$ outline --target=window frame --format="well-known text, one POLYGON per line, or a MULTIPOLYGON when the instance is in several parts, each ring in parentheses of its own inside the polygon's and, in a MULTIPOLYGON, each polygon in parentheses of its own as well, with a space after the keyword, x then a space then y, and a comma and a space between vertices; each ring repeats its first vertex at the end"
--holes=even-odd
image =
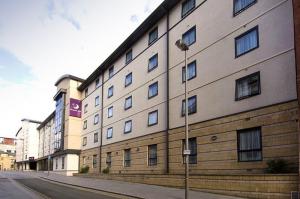
POLYGON ((113 117, 113 106, 109 106, 111 107, 108 107, 107 117, 109 118, 113 117), (110 109, 111 111, 111 116, 110 113, 110 109))
POLYGON ((126 98, 125 97, 124 110, 128 110, 128 109, 132 108, 132 95, 130 96, 126 98), (126 104, 127 100, 128 100, 131 99, 131 102, 129 107, 126 107, 126 104))
POLYGON ((148 145, 148 166, 152 166, 150 167, 154 166, 157 166, 158 162, 157 144, 150 144, 152 145, 148 145), (155 146, 156 150, 155 158, 151 158, 150 157, 150 148, 153 147, 155 146), (150 161, 154 159, 155 161, 155 163, 153 163, 150 161))
POLYGON ((240 11, 235 11, 235 4, 236 0, 233 0, 233 17, 237 16, 238 15, 244 11, 251 7, 257 3, 257 0, 253 0, 255 1, 249 4, 245 7, 239 10, 240 11))
POLYGON ((108 88, 108 92, 107 95, 108 93, 108 98, 111 98, 113 96, 114 92, 114 86, 113 85, 108 88), (111 91, 111 96, 110 93, 110 89, 111 91))
POLYGON ((191 43, 188 45, 186 46, 190 46, 194 44, 195 42, 196 44, 197 38, 197 34, 196 25, 195 25, 182 34, 182 39, 184 42, 184 37, 190 33, 190 32, 195 31, 195 40, 191 43))
POLYGON ((111 66, 108 71, 108 79, 111 79, 114 75, 114 66, 111 66))
POLYGON ((132 49, 131 49, 127 51, 125 55, 125 63, 126 65, 130 63, 133 59, 133 53, 132 49), (131 57, 129 61, 127 58, 130 53, 131 57))
POLYGON ((128 73, 125 77, 125 87, 127 87, 132 84, 132 72, 128 73), (130 82, 128 83, 126 83, 127 76, 128 78, 130 75, 130 82))
POLYGON ((132 132, 132 120, 127 120, 126 122, 125 120, 124 127, 124 134, 127 134, 132 132), (126 124, 129 123, 130 123, 130 130, 128 131, 126 131, 126 124))
MULTIPOLYGON (((187 81, 189 81, 197 77, 197 61, 195 60, 187 64, 187 70, 189 70, 189 66, 193 64, 195 64, 195 75, 190 78, 189 77, 187 81)), ((185 66, 183 66, 182 69, 182 83, 186 82, 185 81, 185 66)))
POLYGON ((259 127, 255 127, 243 129, 237 130, 237 156, 238 156, 237 158, 238 162, 258 162, 263 161, 263 154, 262 137, 262 129, 260 125, 259 127), (260 138, 259 138, 260 143, 260 147, 259 149, 249 150, 240 150, 240 134, 244 132, 245 131, 253 130, 255 129, 259 130, 260 134, 260 138), (239 157, 240 152, 248 152, 250 151, 260 151, 261 153, 261 158, 257 160, 240 160, 240 155, 239 157))
POLYGON ((65 156, 62 156, 61 169, 64 169, 65 163, 65 156))
POLYGON ((154 27, 149 33, 148 36, 148 46, 149 46, 154 43, 156 43, 154 42, 158 40, 158 26, 154 27), (156 33, 156 35, 155 39, 151 40, 153 41, 150 40, 151 36, 151 34, 154 34, 152 33, 156 33))
POLYGON ((99 106, 100 104, 100 98, 101 97, 97 96, 95 98, 95 107, 99 106), (97 102, 98 102, 98 103, 97 104, 97 102))
POLYGON ((238 58, 246 54, 251 52, 260 47, 259 36, 259 26, 257 25, 255 26, 252 28, 251 28, 245 32, 236 37, 235 37, 234 41, 235 39, 235 58, 238 58), (238 55, 237 54, 237 40, 238 40, 245 36, 251 32, 253 31, 256 31, 257 42, 257 46, 253 48, 238 55))
POLYGON ((97 154, 94 154, 92 157, 92 168, 97 168, 97 154))
MULTIPOLYGON (((198 164, 198 148, 197 137, 192 137, 188 139, 189 145, 189 149, 191 152, 191 154, 189 156, 189 164, 193 164, 194 165, 198 164), (196 153, 194 154, 192 154, 192 150, 190 149, 191 143, 190 145, 191 140, 195 140, 196 144, 196 153), (196 157, 196 161, 195 162, 191 162, 190 156, 194 156, 196 157)), ((185 139, 183 139, 182 142, 182 150, 183 164, 187 163, 186 162, 185 159, 185 155, 183 153, 185 149, 185 139)))
POLYGON ((158 67, 158 53, 154 54, 156 55, 151 56, 148 60, 148 73, 152 71, 158 67), (157 60, 157 64, 151 68, 149 68, 150 64, 150 60, 154 59, 155 57, 157 60))
POLYGON ((260 75, 260 71, 256 71, 258 72, 255 72, 251 74, 247 75, 236 80, 235 81, 235 101, 238 101, 248 98, 258 95, 262 94, 261 93, 261 86, 260 75), (257 74, 258 78, 258 89, 257 93, 255 93, 245 96, 239 98, 238 95, 238 83, 252 77, 256 76, 257 74))
POLYGON ((95 89, 99 88, 100 86, 100 78, 97 78, 95 81, 95 89))
POLYGON ((196 0, 184 0, 186 1, 182 2, 181 9, 181 17, 182 19, 189 15, 196 7, 196 0), (193 1, 194 3, 193 7, 185 13, 183 13, 183 9, 184 5, 185 4, 189 1, 193 1))
POLYGON ((87 137, 86 136, 82 138, 82 146, 86 146, 87 144, 87 137))
POLYGON ((158 124, 158 110, 153 111, 148 113, 148 127, 150 127, 158 124), (156 113, 156 122, 151 124, 149 124, 150 120, 149 119, 150 119, 150 115, 154 113, 156 113))
POLYGON ((148 99, 154 98, 154 97, 158 95, 158 90, 159 88, 158 81, 157 81, 153 83, 148 86, 148 99), (156 85, 157 85, 157 90, 155 95, 150 96, 150 89, 152 86, 156 85))
POLYGON ((88 91, 90 89, 86 88, 84 91, 85 95, 86 98, 89 94, 88 91))
MULTIPOLYGON (((195 95, 188 98, 188 103, 190 99, 191 101, 191 99, 195 98, 195 111, 194 111, 190 113, 188 108, 188 115, 191 115, 197 113, 197 95, 195 95)), ((184 117, 185 115, 184 107, 186 106, 184 106, 185 100, 184 98, 182 101, 181 116, 184 117)))
POLYGON ((84 120, 83 129, 83 130, 87 129, 87 120, 84 120))
POLYGON ((94 125, 97 125, 98 124, 100 119, 99 114, 95 114, 94 119, 94 125), (96 119, 97 117, 97 121, 96 119))
POLYGON ((88 110, 88 104, 85 104, 84 107, 84 113, 87 113, 88 112, 87 108, 88 110))
POLYGON ((97 132, 95 133, 94 134, 94 143, 97 143, 99 140, 99 133, 97 132))
POLYGON ((112 160, 112 155, 111 157, 112 153, 113 152, 107 152, 106 156, 107 154, 106 159, 106 166, 109 168, 111 168, 112 160))
POLYGON ((113 127, 109 127, 107 130, 106 138, 109 139, 111 139, 113 136, 113 127), (108 134, 109 135, 108 133, 111 129, 111 136, 109 138, 108 134))
POLYGON ((124 158, 123 162, 123 166, 126 167, 131 167, 131 149, 130 148, 128 149, 124 149, 124 155, 123 160, 124 158), (125 159, 126 155, 126 152, 130 153, 129 154, 129 159, 125 159))

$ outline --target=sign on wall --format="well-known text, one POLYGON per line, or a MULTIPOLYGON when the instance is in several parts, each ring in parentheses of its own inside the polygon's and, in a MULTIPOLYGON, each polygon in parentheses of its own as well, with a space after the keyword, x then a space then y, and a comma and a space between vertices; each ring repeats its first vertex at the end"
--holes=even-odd
POLYGON ((81 101, 76 99, 70 98, 70 111, 69 115, 75 117, 79 117, 80 119, 81 115, 81 101))

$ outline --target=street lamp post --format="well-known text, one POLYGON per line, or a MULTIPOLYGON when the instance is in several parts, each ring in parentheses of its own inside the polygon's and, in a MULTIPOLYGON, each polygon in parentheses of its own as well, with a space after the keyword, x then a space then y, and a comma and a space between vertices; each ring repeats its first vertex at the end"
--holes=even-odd
POLYGON ((190 153, 189 146, 188 138, 189 140, 188 129, 188 106, 187 87, 188 72, 187 65, 187 52, 189 49, 188 45, 181 39, 178 39, 175 44, 180 50, 184 51, 185 55, 185 81, 184 85, 185 89, 185 147, 183 155, 185 156, 185 199, 188 199, 189 191, 189 157, 190 153))

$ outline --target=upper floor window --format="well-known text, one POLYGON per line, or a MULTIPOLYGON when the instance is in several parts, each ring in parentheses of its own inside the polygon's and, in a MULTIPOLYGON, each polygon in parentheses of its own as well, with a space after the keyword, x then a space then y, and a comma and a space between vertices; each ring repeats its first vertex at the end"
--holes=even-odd
POLYGON ((125 149, 124 152, 124 167, 130 167, 131 163, 131 150, 129 149, 125 149))
POLYGON ((100 79, 98 77, 95 81, 95 88, 101 87, 100 86, 100 79))
POLYGON ((235 56, 236 58, 249 52, 259 47, 259 41, 258 30, 258 26, 255 27, 251 29, 239 36, 235 38, 235 56))
POLYGON ((155 144, 153 145, 149 145, 148 148, 148 165, 151 166, 157 165, 157 145, 155 144))
POLYGON ((155 28, 150 32, 149 33, 149 38, 148 43, 149 45, 153 43, 158 37, 158 28, 157 27, 155 28))
MULTIPOLYGON (((194 62, 189 63, 187 67, 187 77, 188 81, 196 77, 196 67, 197 69, 196 61, 192 61, 194 62)), ((183 67, 182 70, 182 82, 185 82, 185 67, 183 67)))
POLYGON ((83 137, 82 145, 85 146, 87 145, 87 137, 83 137))
MULTIPOLYGON (((194 138, 189 138, 188 141, 190 153, 189 158, 189 164, 197 164, 197 140, 194 136, 194 138)), ((183 145, 182 143, 183 148, 182 151, 186 150, 185 146, 186 146, 185 140, 182 141, 183 145)), ((183 154, 183 163, 185 163, 185 157, 183 154)))
MULTIPOLYGON (((197 112, 197 96, 193 96, 189 98, 188 99, 188 115, 192 114, 197 112)), ((185 100, 183 100, 182 103, 182 116, 185 116, 185 100)))
POLYGON ((241 161, 258 161, 262 160, 262 148, 261 131, 261 127, 256 127, 258 128, 252 128, 248 129, 240 130, 237 131, 238 143, 238 160, 241 161))
POLYGON ((96 98, 95 96, 95 106, 98 106, 100 104, 100 100, 98 95, 96 98))
POLYGON ((86 88, 85 91, 85 97, 89 96, 88 95, 88 88, 86 88))
POLYGON ((240 13, 248 8, 257 2, 257 0, 234 0, 234 15, 236 15, 240 13))
POLYGON ((148 89, 148 99, 149 99, 156 96, 157 94, 158 96, 158 82, 154 82, 156 83, 151 84, 148 89))
POLYGON ((99 114, 96 114, 94 117, 94 125, 98 124, 99 122, 99 114))
POLYGON ((88 104, 85 104, 84 107, 84 113, 87 113, 88 111, 88 104))
POLYGON ((257 73, 254 73, 236 80, 236 84, 235 99, 237 101, 243 99, 260 94, 260 72, 255 72, 257 73))
POLYGON ((195 7, 195 0, 187 0, 183 2, 182 5, 182 18, 184 17, 192 11, 195 7))
POLYGON ((156 54, 150 58, 148 62, 148 72, 152 71, 154 69, 158 66, 158 54, 156 54))
POLYGON ((98 137, 99 139, 98 134, 98 133, 94 133, 94 143, 98 142, 98 137))
POLYGON ((108 139, 112 138, 113 134, 113 128, 111 127, 107 129, 107 139, 108 139))
POLYGON ((132 73, 130 73, 126 75, 125 80, 125 87, 129 86, 132 82, 132 73))
POLYGON ((113 95, 113 91, 114 87, 112 85, 110 88, 109 86, 108 93, 108 98, 112 97, 113 95))
POLYGON ((87 120, 85 120, 83 125, 83 129, 87 129, 87 120))
POLYGON ((127 133, 130 133, 132 130, 132 120, 129 120, 125 122, 124 131, 125 135, 127 133))
POLYGON ((107 167, 111 167, 112 157, 111 156, 111 152, 107 152, 106 163, 107 167))
POLYGON ((182 40, 185 41, 183 42, 189 46, 196 42, 196 26, 194 26, 182 35, 182 40))
POLYGON ((114 66, 113 66, 109 68, 109 79, 113 77, 114 73, 114 66))
POLYGON ((132 106, 132 96, 130 96, 126 98, 125 101, 124 109, 126 110, 131 108, 132 106))
POLYGON ((156 110, 157 111, 150 112, 148 115, 148 126, 156 125, 158 122, 158 111, 156 110))
POLYGON ((112 106, 108 108, 108 118, 112 117, 113 115, 113 106, 112 106))
POLYGON ((129 50, 126 54, 126 58, 125 63, 127 64, 132 61, 132 50, 129 50))

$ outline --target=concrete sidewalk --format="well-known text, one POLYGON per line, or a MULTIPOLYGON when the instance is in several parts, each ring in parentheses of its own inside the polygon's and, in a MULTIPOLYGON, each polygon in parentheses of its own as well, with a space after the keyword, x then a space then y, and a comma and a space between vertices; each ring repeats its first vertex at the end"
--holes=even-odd
MULTIPOLYGON (((139 198, 152 199, 184 199, 184 190, 175 188, 166 187, 151 185, 119 181, 98 179, 93 178, 73 177, 75 176, 69 177, 65 176, 56 174, 51 174, 47 177, 47 173, 37 172, 25 172, 29 175, 46 179, 66 184, 78 186, 80 187, 93 189, 119 194, 124 194, 130 196, 139 198)), ((189 199, 239 199, 236 197, 226 196, 195 191, 190 191, 189 199)))

